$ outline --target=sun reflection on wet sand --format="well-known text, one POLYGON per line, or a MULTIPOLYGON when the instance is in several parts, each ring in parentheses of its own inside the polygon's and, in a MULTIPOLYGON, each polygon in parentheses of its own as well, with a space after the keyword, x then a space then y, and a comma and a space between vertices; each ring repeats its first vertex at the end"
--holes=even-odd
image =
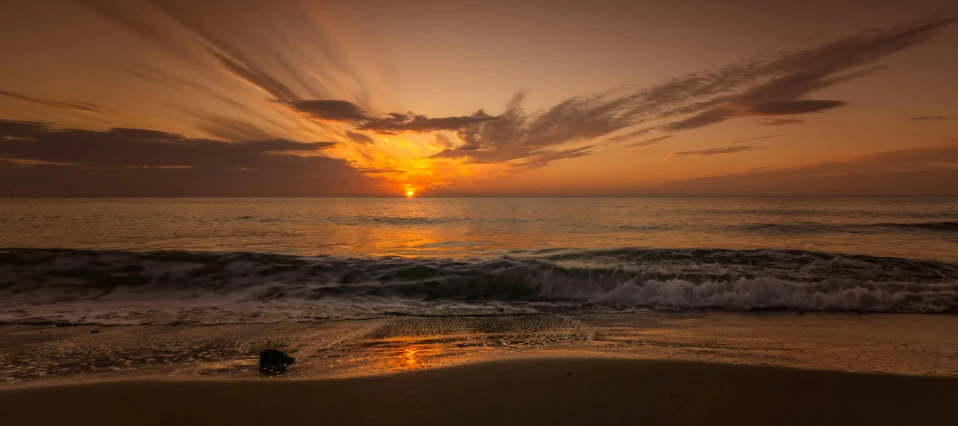
POLYGON ((414 347, 410 347, 403 350, 403 355, 406 365, 410 368, 416 368, 422 361, 417 357, 419 350, 414 347))
POLYGON ((423 342, 419 339, 408 337, 400 339, 385 339, 377 342, 381 348, 371 347, 368 353, 374 361, 367 369, 373 369, 380 373, 385 373, 420 369, 434 367, 456 362, 461 362, 466 354, 462 351, 450 351, 450 345, 439 343, 433 343, 423 342))

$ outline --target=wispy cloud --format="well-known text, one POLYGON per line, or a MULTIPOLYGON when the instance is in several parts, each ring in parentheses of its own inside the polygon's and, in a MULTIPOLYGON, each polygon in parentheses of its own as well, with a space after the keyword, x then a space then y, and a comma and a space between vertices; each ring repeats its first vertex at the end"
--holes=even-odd
POLYGON ((733 141, 730 143, 735 144, 742 143, 751 142, 769 139, 774 138, 780 136, 778 135, 764 135, 766 136, 762 136, 733 141))
POLYGON ((638 142, 628 145, 629 148, 636 147, 640 147, 654 145, 671 138, 675 135, 666 135, 653 138, 638 142))
POLYGON ((727 147, 707 149, 672 153, 665 158, 670 159, 678 157, 695 157, 719 155, 730 154, 741 152, 757 150, 762 149, 754 146, 731 146, 727 147))
POLYGON ((606 144, 613 144, 626 141, 638 137, 643 136, 657 129, 655 128, 644 128, 646 129, 641 129, 630 132, 623 135, 618 136, 610 138, 605 141, 606 144))
POLYGON ((775 119, 766 119, 759 122, 759 124, 769 126, 773 126, 795 124, 800 124, 806 122, 803 120, 797 119, 777 118, 775 119))
POLYGON ((512 164, 511 167, 520 168, 538 168, 546 165, 553 161, 564 159, 577 158, 590 154, 589 150, 594 146, 587 146, 573 149, 555 151, 547 150, 538 151, 532 156, 530 160, 520 163, 512 164))
POLYGON ((958 143, 873 153, 845 159, 783 168, 764 167, 744 172, 677 181, 665 185, 652 193, 679 195, 891 195, 913 195, 917 194, 928 195, 958 195, 958 190, 952 182, 958 181, 958 143))
POLYGON ((918 116, 916 117, 911 117, 910 120, 921 121, 935 121, 948 120, 953 118, 954 117, 946 116, 918 116))
POLYGON ((328 98, 347 89, 360 98, 366 98, 366 84, 320 20, 316 19, 315 4, 298 1, 266 2, 242 2, 242 7, 234 7, 230 4, 217 2, 142 0, 73 0, 81 5, 175 58, 191 65, 193 70, 214 78, 226 72, 281 101, 328 98), (323 67, 305 66, 320 63, 323 67))
POLYGON ((925 42, 956 20, 955 16, 942 19, 924 20, 878 30, 872 29, 818 45, 753 58, 710 71, 694 73, 643 89, 632 91, 616 91, 569 98, 543 111, 528 113, 521 107, 526 93, 520 92, 509 102, 498 120, 467 126, 457 133, 464 145, 438 154, 441 158, 461 158, 476 162, 504 162, 532 157, 542 148, 596 138, 650 121, 692 115, 663 125, 643 129, 609 139, 606 143, 620 142, 655 129, 671 132, 701 128, 739 117, 769 117, 773 125, 792 124, 798 120, 776 117, 824 112, 845 105, 846 101, 807 98, 817 91, 871 74, 882 69, 877 63, 887 57, 925 42))
POLYGON ((108 110, 99 106, 88 103, 80 102, 70 102, 29 96, 7 91, 0 90, 0 96, 16 99, 22 101, 40 105, 54 109, 72 113, 97 115, 106 116, 116 115, 116 113, 108 110))

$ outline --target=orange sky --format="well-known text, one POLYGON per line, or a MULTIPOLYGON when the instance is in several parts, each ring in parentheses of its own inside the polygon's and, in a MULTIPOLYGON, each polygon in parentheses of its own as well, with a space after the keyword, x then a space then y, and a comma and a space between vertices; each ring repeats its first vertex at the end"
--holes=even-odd
POLYGON ((4 2, 0 10, 0 183, 24 196, 118 195, 124 186, 139 195, 169 195, 178 187, 196 196, 402 195, 410 191, 423 195, 958 195, 958 97, 958 8, 953 1, 728 1, 489 1, 481 3, 434 0, 392 1, 330 1, 51 0, 42 2, 4 2))

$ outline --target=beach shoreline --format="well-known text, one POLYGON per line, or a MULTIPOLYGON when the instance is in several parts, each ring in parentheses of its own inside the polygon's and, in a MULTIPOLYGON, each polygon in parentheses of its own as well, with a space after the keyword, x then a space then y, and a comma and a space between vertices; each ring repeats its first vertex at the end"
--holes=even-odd
POLYGON ((490 360, 562 356, 690 361, 750 365, 763 365, 818 370, 958 378, 958 323, 949 315, 818 313, 766 312, 762 313, 637 311, 616 313, 549 314, 488 317, 400 317, 332 322, 259 324, 120 326, 81 325, 69 327, 26 325, 0 325, 0 389, 48 384, 159 377, 172 380, 215 379, 256 379, 259 352, 267 348, 279 349, 297 358, 284 377, 295 379, 361 377, 468 364, 490 360))
POLYGON ((338 424, 439 424, 444 425, 533 424, 567 425, 589 424, 842 425, 921 425, 954 424, 953 397, 958 394, 958 379, 820 371, 789 368, 680 361, 574 357, 532 357, 521 359, 497 360, 378 376, 337 379, 123 380, 0 389, 0 417, 8 424, 54 425, 59 424, 88 425, 131 424, 154 425, 185 424, 338 424))

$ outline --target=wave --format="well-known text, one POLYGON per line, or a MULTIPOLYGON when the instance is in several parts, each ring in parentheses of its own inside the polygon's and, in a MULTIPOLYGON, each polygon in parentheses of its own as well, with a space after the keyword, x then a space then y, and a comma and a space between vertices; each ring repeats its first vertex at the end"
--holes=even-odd
POLYGON ((958 221, 944 221, 940 222, 929 222, 907 223, 883 223, 870 225, 874 226, 898 228, 917 229, 937 230, 948 231, 958 231, 958 221))
POLYGON ((789 250, 660 249, 623 248, 606 250, 556 249, 514 252, 499 258, 460 260, 391 257, 355 258, 329 256, 306 257, 256 253, 213 253, 176 251, 136 252, 50 249, 0 249, 0 323, 138 324, 280 322, 376 317, 386 315, 488 315, 617 308, 758 310, 775 309, 838 311, 938 313, 958 312, 958 264, 943 262, 789 250))
POLYGON ((746 231, 752 231, 780 233, 798 233, 802 234, 828 232, 840 232, 851 233, 874 230, 895 230, 912 231, 916 230, 945 232, 949 233, 958 231, 958 221, 935 221, 933 222, 887 222, 842 224, 811 222, 783 223, 767 223, 763 222, 734 225, 731 227, 746 231))

